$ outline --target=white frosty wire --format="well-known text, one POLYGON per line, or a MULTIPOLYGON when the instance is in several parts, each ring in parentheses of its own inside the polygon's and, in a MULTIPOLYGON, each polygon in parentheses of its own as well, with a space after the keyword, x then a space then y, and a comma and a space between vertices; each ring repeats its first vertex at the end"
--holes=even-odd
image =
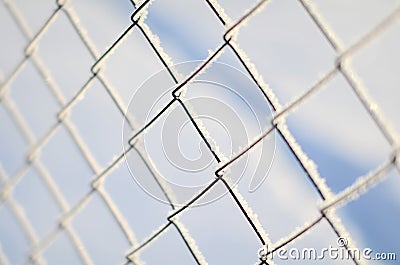
POLYGON ((0 264, 6 265, 10 265, 10 263, 8 259, 4 253, 3 249, 2 248, 0 243, 0 264))
POLYGON ((375 186, 387 176, 387 172, 393 167, 394 158, 391 158, 383 164, 376 170, 358 179, 351 185, 337 195, 326 201, 323 204, 321 211, 325 211, 338 208, 342 205, 346 204, 350 201, 356 200, 359 197, 364 193, 365 193, 375 186))

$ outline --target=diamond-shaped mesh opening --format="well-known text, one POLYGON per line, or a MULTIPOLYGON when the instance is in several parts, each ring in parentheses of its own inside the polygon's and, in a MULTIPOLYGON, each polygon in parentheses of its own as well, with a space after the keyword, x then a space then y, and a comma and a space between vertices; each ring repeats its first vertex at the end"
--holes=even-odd
POLYGON ((99 81, 94 80, 84 95, 71 110, 71 121, 77 128, 86 144, 100 164, 104 167, 112 161, 113 157, 120 153, 122 149, 121 134, 123 116, 115 106, 102 85, 99 81))
POLYGON ((114 200, 116 206, 125 217, 130 226, 136 231, 135 233, 137 240, 142 241, 152 232, 162 225, 166 220, 165 216, 169 212, 171 208, 167 203, 167 199, 161 190, 148 167, 147 161, 142 159, 138 151, 134 150, 126 156, 129 161, 135 161, 134 167, 129 168, 125 161, 112 173, 107 178, 104 185, 106 190, 114 200), (143 212, 143 218, 138 217, 137 212, 143 212), (159 202, 164 200, 164 203, 159 202), (149 194, 153 195, 154 197, 150 196, 149 194))
POLYGON ((304 150, 317 164, 320 172, 334 192, 338 192, 354 182, 354 180, 360 176, 365 174, 374 169, 387 159, 387 155, 390 151, 390 146, 363 107, 357 98, 353 96, 353 91, 343 79, 339 76, 332 80, 329 84, 297 109, 295 113, 289 115, 287 119, 288 125, 304 150), (320 137, 323 135, 329 135, 321 131, 332 132, 332 136, 325 138, 320 137), (341 154, 340 150, 347 150, 345 154, 341 154), (358 126, 351 126, 354 124, 358 126), (317 145, 313 143, 320 143, 317 145))
POLYGON ((33 229, 37 234, 39 238, 41 238, 48 234, 55 225, 60 214, 60 211, 56 203, 39 172, 31 169, 24 175, 13 191, 13 195, 19 204, 23 205, 23 210, 32 225, 33 229))
MULTIPOLYGON (((254 250, 259 244, 256 236, 252 231, 248 230, 249 226, 239 209, 233 204, 233 200, 227 193, 225 196, 207 205, 207 207, 197 207, 189 210, 180 216, 180 220, 187 228, 192 236, 195 238, 199 248, 210 264, 214 264, 227 259, 231 258, 241 264, 251 264, 254 260, 254 250), (223 215, 231 217, 229 223, 222 217, 223 215), (209 248, 210 242, 221 247, 209 248), (204 233, 212 226, 214 232, 210 233, 204 233), (243 251, 228 251, 239 248, 243 251)), ((212 188, 217 189, 224 190, 224 186, 221 182, 212 188)))
POLYGON ((198 60, 203 59, 208 56, 208 51, 212 50, 222 42, 221 36, 224 32, 224 29, 217 17, 211 12, 209 7, 205 1, 188 0, 183 3, 175 0, 167 0, 169 1, 155 2, 149 6, 148 13, 146 17, 145 22, 158 37, 162 42, 162 46, 165 51, 176 63, 183 62, 190 60, 198 60), (170 6, 179 6, 179 8, 170 9, 168 13, 163 12, 170 6), (198 29, 208 27, 207 33, 198 29), (193 45, 199 41, 202 45, 193 45), (176 19, 169 19, 174 16, 176 19))
POLYGON ((40 160, 46 167, 50 175, 54 176, 54 181, 58 186, 60 191, 69 203, 70 205, 74 205, 82 198, 85 193, 91 189, 90 185, 90 181, 93 177, 94 174, 84 159, 84 158, 66 130, 61 127, 43 148, 40 155, 40 160), (63 151, 61 154, 59 151, 61 142, 63 143, 61 147, 63 151))
POLYGON ((167 230, 160 236, 160 240, 155 241, 150 247, 146 249, 141 253, 140 258, 145 262, 149 264, 156 264, 161 262, 167 264, 174 264, 182 262, 185 264, 196 264, 196 262, 191 255, 191 253, 185 249, 183 252, 181 248, 185 248, 185 243, 175 228, 171 226, 168 230, 167 230), (158 254, 162 253, 162 255, 158 254))
POLYGON ((270 84, 279 99, 283 103, 288 103, 294 98, 311 86, 326 73, 333 68, 334 53, 325 39, 321 38, 321 34, 316 26, 306 13, 300 4, 296 1, 273 1, 267 3, 264 9, 258 13, 254 15, 247 25, 240 29, 237 42, 240 46, 247 54, 267 83, 270 84))
POLYGON ((57 236, 51 244, 45 250, 43 254, 45 260, 50 264, 83 264, 77 252, 73 247, 71 240, 68 236, 66 232, 62 232, 61 234, 57 236))
POLYGON ((105 206, 100 196, 95 195, 88 203, 88 205, 77 214, 72 220, 72 225, 76 230, 81 240, 89 255, 95 263, 114 264, 120 263, 124 260, 123 255, 128 247, 128 243, 121 232, 117 224, 108 210, 105 206), (94 216, 98 217, 97 222, 93 225, 92 218, 94 216), (95 241, 91 240, 94 236, 98 239, 95 241), (113 247, 109 247, 111 242, 112 242, 113 247))
MULTIPOLYGON (((159 59, 155 57, 155 53, 138 27, 134 27, 126 37, 122 43, 116 47, 114 51, 99 66, 103 75, 111 84, 126 106, 128 106, 131 99, 140 88, 147 80, 151 76, 164 69, 159 59), (146 57, 146 64, 139 68, 133 68, 140 56, 146 57), (114 71, 113 69, 119 69, 118 71, 114 71), (133 75, 136 78, 132 78, 133 75)), ((136 102, 131 104, 137 104, 136 102)))
POLYGON ((9 86, 9 96, 14 101, 22 116, 35 136, 38 138, 47 133, 56 121, 56 114, 58 110, 58 105, 52 94, 46 86, 47 85, 30 62, 27 62, 21 71, 9 86))
POLYGON ((88 38, 94 46, 100 52, 104 52, 125 29, 130 23, 130 15, 133 11, 133 6, 131 1, 123 1, 117 2, 110 0, 89 0, 83 1, 75 0, 66 1, 66 5, 71 11, 70 13, 78 18, 79 22, 88 38))
POLYGON ((53 22, 48 27, 42 36, 38 39, 36 55, 41 58, 43 66, 49 71, 48 79, 51 76, 55 85, 51 84, 53 86, 57 86, 63 96, 68 100, 75 95, 90 77, 90 68, 94 61, 73 25, 72 25, 66 14, 62 13, 58 13, 53 22), (58 62, 64 62, 61 64, 58 62), (68 42, 65 41, 67 38, 68 42))

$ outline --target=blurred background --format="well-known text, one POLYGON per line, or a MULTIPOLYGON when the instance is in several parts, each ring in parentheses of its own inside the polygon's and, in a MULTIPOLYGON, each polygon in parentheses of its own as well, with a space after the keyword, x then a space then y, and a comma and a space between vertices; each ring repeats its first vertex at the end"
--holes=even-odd
MULTIPOLYGON (((219 167, 178 103, 139 137, 137 147, 144 152, 130 149, 128 140, 172 99, 170 92, 176 85, 164 65, 173 66, 179 82, 198 67, 225 42, 222 35, 258 1, 154 0, 137 17, 140 27, 132 25, 131 16, 141 4, 125 0, 100 0, 38 1, 1 0, 0 7, 0 264, 173 264, 197 264, 185 239, 201 259, 200 264, 255 264, 258 260, 258 251, 262 245, 240 209, 221 182, 212 188, 216 193, 205 198, 202 205, 184 210, 178 217, 183 236, 171 225, 129 260, 125 257, 168 222, 167 218, 173 209, 152 174, 159 176, 169 192, 174 193, 178 204, 183 204, 214 180, 214 171, 219 167), (187 161, 205 160, 208 164, 204 170, 191 171, 190 164, 170 166, 178 154, 166 157, 165 143, 172 143, 187 161), (135 120, 132 128, 124 113, 135 120)), ((227 46, 204 72, 195 77, 198 81, 211 80, 221 85, 188 87, 184 97, 198 116, 220 154, 228 161, 269 128, 274 109, 262 95, 239 59, 244 58, 252 63, 263 83, 275 95, 281 106, 286 106, 309 90, 334 67, 340 54, 352 47, 346 58, 346 68, 352 78, 357 79, 373 105, 366 108, 344 75, 337 72, 327 82, 288 113, 285 121, 288 129, 309 159, 313 161, 333 196, 339 194, 358 180, 387 162, 395 150, 400 130, 399 86, 400 33, 398 0, 338 1, 307 1, 329 28, 340 46, 336 52, 300 1, 267 1, 238 28, 233 42, 245 52, 239 57, 227 46), (377 126, 367 108, 381 112, 385 124, 377 126), (381 127, 389 128, 395 140, 390 142, 382 132, 381 127), (222 119, 224 110, 235 112, 235 119, 222 119), (388 21, 381 30, 375 30, 382 21, 388 21)), ((274 132, 231 167, 227 175, 237 184, 235 190, 253 213, 249 215, 265 232, 273 244, 319 216, 323 201, 282 137, 274 132)), ((399 257, 400 185, 399 170, 393 165, 355 200, 347 202, 333 211, 349 234, 343 235, 360 248, 370 248, 375 252, 395 252, 399 257)), ((325 218, 286 247, 313 247, 320 249, 336 244, 337 236, 325 218)), ((355 264, 350 260, 315 260, 273 260, 277 264, 355 264)), ((399 264, 399 261, 380 261, 385 264, 399 264)), ((363 260, 366 265, 381 262, 363 260)))

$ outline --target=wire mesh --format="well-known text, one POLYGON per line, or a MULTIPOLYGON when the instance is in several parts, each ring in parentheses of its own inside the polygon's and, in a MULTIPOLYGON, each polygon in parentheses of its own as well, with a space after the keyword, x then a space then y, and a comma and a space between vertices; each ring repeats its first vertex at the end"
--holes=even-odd
MULTIPOLYGON (((297 240, 323 221, 327 222, 337 237, 349 239, 346 249, 356 248, 335 212, 336 208, 347 204, 367 192, 380 181, 387 177, 387 172, 393 168, 399 171, 398 154, 398 135, 393 131, 370 95, 361 83, 348 62, 357 52, 381 36, 385 30, 394 26, 400 14, 400 8, 394 9, 391 14, 347 48, 340 42, 311 1, 299 0, 304 12, 313 22, 330 45, 335 54, 333 66, 303 94, 298 94, 295 99, 282 106, 273 89, 263 81, 267 76, 261 76, 237 41, 241 29, 255 14, 268 7, 269 0, 260 1, 234 21, 223 10, 217 1, 205 1, 211 14, 216 17, 225 30, 220 43, 196 69, 184 78, 175 70, 170 58, 146 23, 146 17, 151 1, 147 0, 140 3, 130 1, 133 10, 129 24, 104 52, 98 52, 95 44, 79 21, 80 17, 68 1, 54 1, 53 10, 33 34, 26 19, 13 0, 3 0, 2 5, 24 39, 25 43, 19 61, 1 79, 0 95, 1 105, 16 127, 28 149, 14 174, 9 176, 4 169, 0 171, 1 183, 1 207, 8 207, 14 219, 30 243, 23 264, 45 264, 44 252, 62 233, 67 236, 83 264, 95 264, 79 234, 71 223, 94 196, 98 196, 118 226, 129 246, 120 260, 125 264, 142 264, 140 253, 150 246, 172 227, 182 241, 196 264, 206 264, 207 257, 203 254, 179 217, 218 184, 222 184, 258 239, 259 247, 268 246, 265 254, 269 255, 297 240), (319 173, 314 163, 296 142, 286 124, 286 118, 307 102, 337 76, 342 76, 388 143, 391 150, 386 161, 371 173, 359 179, 338 194, 333 193, 319 173), (108 60, 133 31, 140 33, 154 52, 154 56, 168 72, 176 86, 170 97, 170 102, 151 120, 142 126, 135 124, 134 117, 126 117, 126 121, 132 132, 123 152, 114 156, 112 161, 106 165, 98 160, 70 117, 82 97, 97 83, 103 89, 121 117, 125 116, 126 104, 103 72, 108 60), (281 138, 322 201, 319 211, 319 215, 286 236, 275 242, 271 240, 257 218, 240 193, 230 181, 225 170, 233 165, 262 141, 275 132, 281 138), (270 127, 250 144, 228 160, 224 160, 196 119, 181 94, 190 82, 212 65, 227 50, 232 51, 251 79, 258 88, 273 111, 273 117, 269 121, 270 127), (161 116, 175 104, 180 105, 219 166, 212 181, 199 193, 180 206, 175 205, 174 197, 161 176, 136 142, 161 116), (127 221, 104 186, 106 179, 123 163, 125 155, 136 152, 169 203, 171 210, 165 217, 165 223, 151 233, 142 241, 136 240, 135 231, 127 221), (59 16, 64 16, 93 62, 88 69, 85 82, 69 97, 65 96, 52 74, 52 69, 44 63, 37 48, 59 16), (77 148, 79 153, 92 175, 87 192, 73 204, 69 203, 47 166, 38 156, 59 130, 64 130, 77 148), (19 104, 10 95, 11 85, 29 63, 37 72, 56 103, 56 118, 48 128, 39 134, 33 131, 19 104), (51 231, 43 236, 37 234, 23 207, 14 197, 13 190, 31 169, 35 170, 54 201, 60 213, 51 231)), ((0 249, 0 264, 10 264, 7 255, 0 249)), ((258 256, 257 264, 273 264, 270 260, 258 256)), ((364 263, 353 256, 352 263, 357 264, 364 263)))

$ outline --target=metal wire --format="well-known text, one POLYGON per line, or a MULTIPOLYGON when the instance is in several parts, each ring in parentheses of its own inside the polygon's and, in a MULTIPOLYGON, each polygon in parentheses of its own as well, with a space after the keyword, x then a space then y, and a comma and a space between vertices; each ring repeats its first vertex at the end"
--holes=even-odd
MULTIPOLYGON (((179 215, 200 199, 218 183, 222 183, 254 233, 259 240, 261 246, 272 245, 268 253, 272 253, 300 237, 323 220, 327 221, 338 238, 347 233, 335 214, 334 208, 351 200, 354 194, 367 191, 392 168, 400 169, 397 159, 399 142, 398 135, 389 129, 390 127, 378 108, 369 108, 375 103, 358 80, 346 61, 361 49, 380 36, 384 30, 393 25, 400 15, 400 7, 350 47, 344 48, 336 36, 310 1, 304 0, 298 1, 336 53, 336 60, 333 68, 326 72, 320 80, 316 80, 314 85, 287 105, 282 106, 275 95, 274 90, 260 80, 256 68, 251 65, 246 54, 235 41, 241 26, 257 12, 267 7, 268 1, 264 0, 259 2, 233 24, 216 1, 205 1, 211 11, 226 30, 219 46, 191 73, 181 81, 173 68, 168 56, 152 38, 153 34, 150 29, 140 17, 152 1, 145 1, 139 5, 130 0, 135 10, 130 18, 131 23, 103 54, 97 51, 93 42, 85 33, 84 27, 78 23, 79 18, 67 1, 55 1, 54 9, 39 30, 33 34, 24 18, 12 0, 3 0, 2 3, 27 42, 20 62, 1 80, 0 91, 0 103, 10 116, 29 147, 29 151, 16 173, 8 177, 4 170, 0 170, 0 179, 3 184, 0 191, 0 207, 8 207, 31 244, 30 252, 26 257, 26 263, 46 264, 41 254, 62 230, 68 235, 83 264, 93 264, 91 257, 70 222, 78 212, 84 209, 91 197, 97 194, 115 220, 130 246, 125 257, 120 257, 125 263, 142 264, 139 255, 145 246, 149 246, 171 227, 175 229, 197 264, 206 264, 206 257, 202 255, 193 238, 187 233, 184 224, 179 221, 179 215), (270 122, 271 126, 252 143, 218 168, 215 173, 216 178, 184 205, 180 207, 175 206, 174 196, 163 181, 162 177, 145 157, 145 153, 141 148, 136 146, 136 138, 141 137, 149 127, 176 103, 179 103, 217 163, 223 161, 207 138, 188 107, 186 102, 180 98, 180 91, 207 67, 213 64, 220 55, 228 48, 233 52, 262 93, 274 112, 270 122), (334 195, 327 186, 309 158, 296 143, 291 133, 286 127, 285 118, 306 102, 337 75, 342 75, 386 139, 392 148, 393 153, 389 154, 387 161, 369 175, 362 178, 340 194, 334 195), (67 115, 74 107, 78 100, 90 87, 95 79, 99 82, 123 117, 126 108, 117 91, 111 84, 102 70, 107 60, 132 31, 138 31, 146 40, 176 85, 172 93, 170 102, 150 121, 140 128, 134 122, 133 117, 127 117, 127 122, 134 134, 126 144, 125 153, 121 153, 105 168, 101 167, 67 115), (225 176, 224 170, 239 160, 265 138, 276 131, 289 149, 320 197, 324 201, 320 209, 320 215, 307 223, 300 229, 273 244, 257 219, 251 212, 243 198, 225 176), (172 212, 166 216, 166 223, 151 234, 142 242, 138 242, 133 231, 103 185, 106 178, 122 163, 124 155, 133 151, 136 152, 170 204, 172 212), (63 96, 48 68, 35 51, 39 41, 46 33, 57 17, 62 14, 63 13, 94 61, 87 80, 75 94, 67 101, 63 96), (64 128, 80 152, 93 175, 88 192, 74 205, 69 205, 45 165, 36 156, 59 129, 64 128), (38 72, 59 106, 57 120, 46 133, 37 139, 33 134, 18 106, 8 94, 12 82, 20 73, 27 62, 31 63, 38 72), (35 168, 62 213, 61 217, 50 233, 39 239, 21 205, 13 197, 13 189, 30 168, 35 168)), ((0 247, 0 264, 9 264, 7 257, 0 247)), ((353 257, 354 264, 362 263, 353 257)), ((267 264, 265 260, 260 260, 258 264, 267 264)), ((355 246, 349 242, 348 248, 355 246)))

